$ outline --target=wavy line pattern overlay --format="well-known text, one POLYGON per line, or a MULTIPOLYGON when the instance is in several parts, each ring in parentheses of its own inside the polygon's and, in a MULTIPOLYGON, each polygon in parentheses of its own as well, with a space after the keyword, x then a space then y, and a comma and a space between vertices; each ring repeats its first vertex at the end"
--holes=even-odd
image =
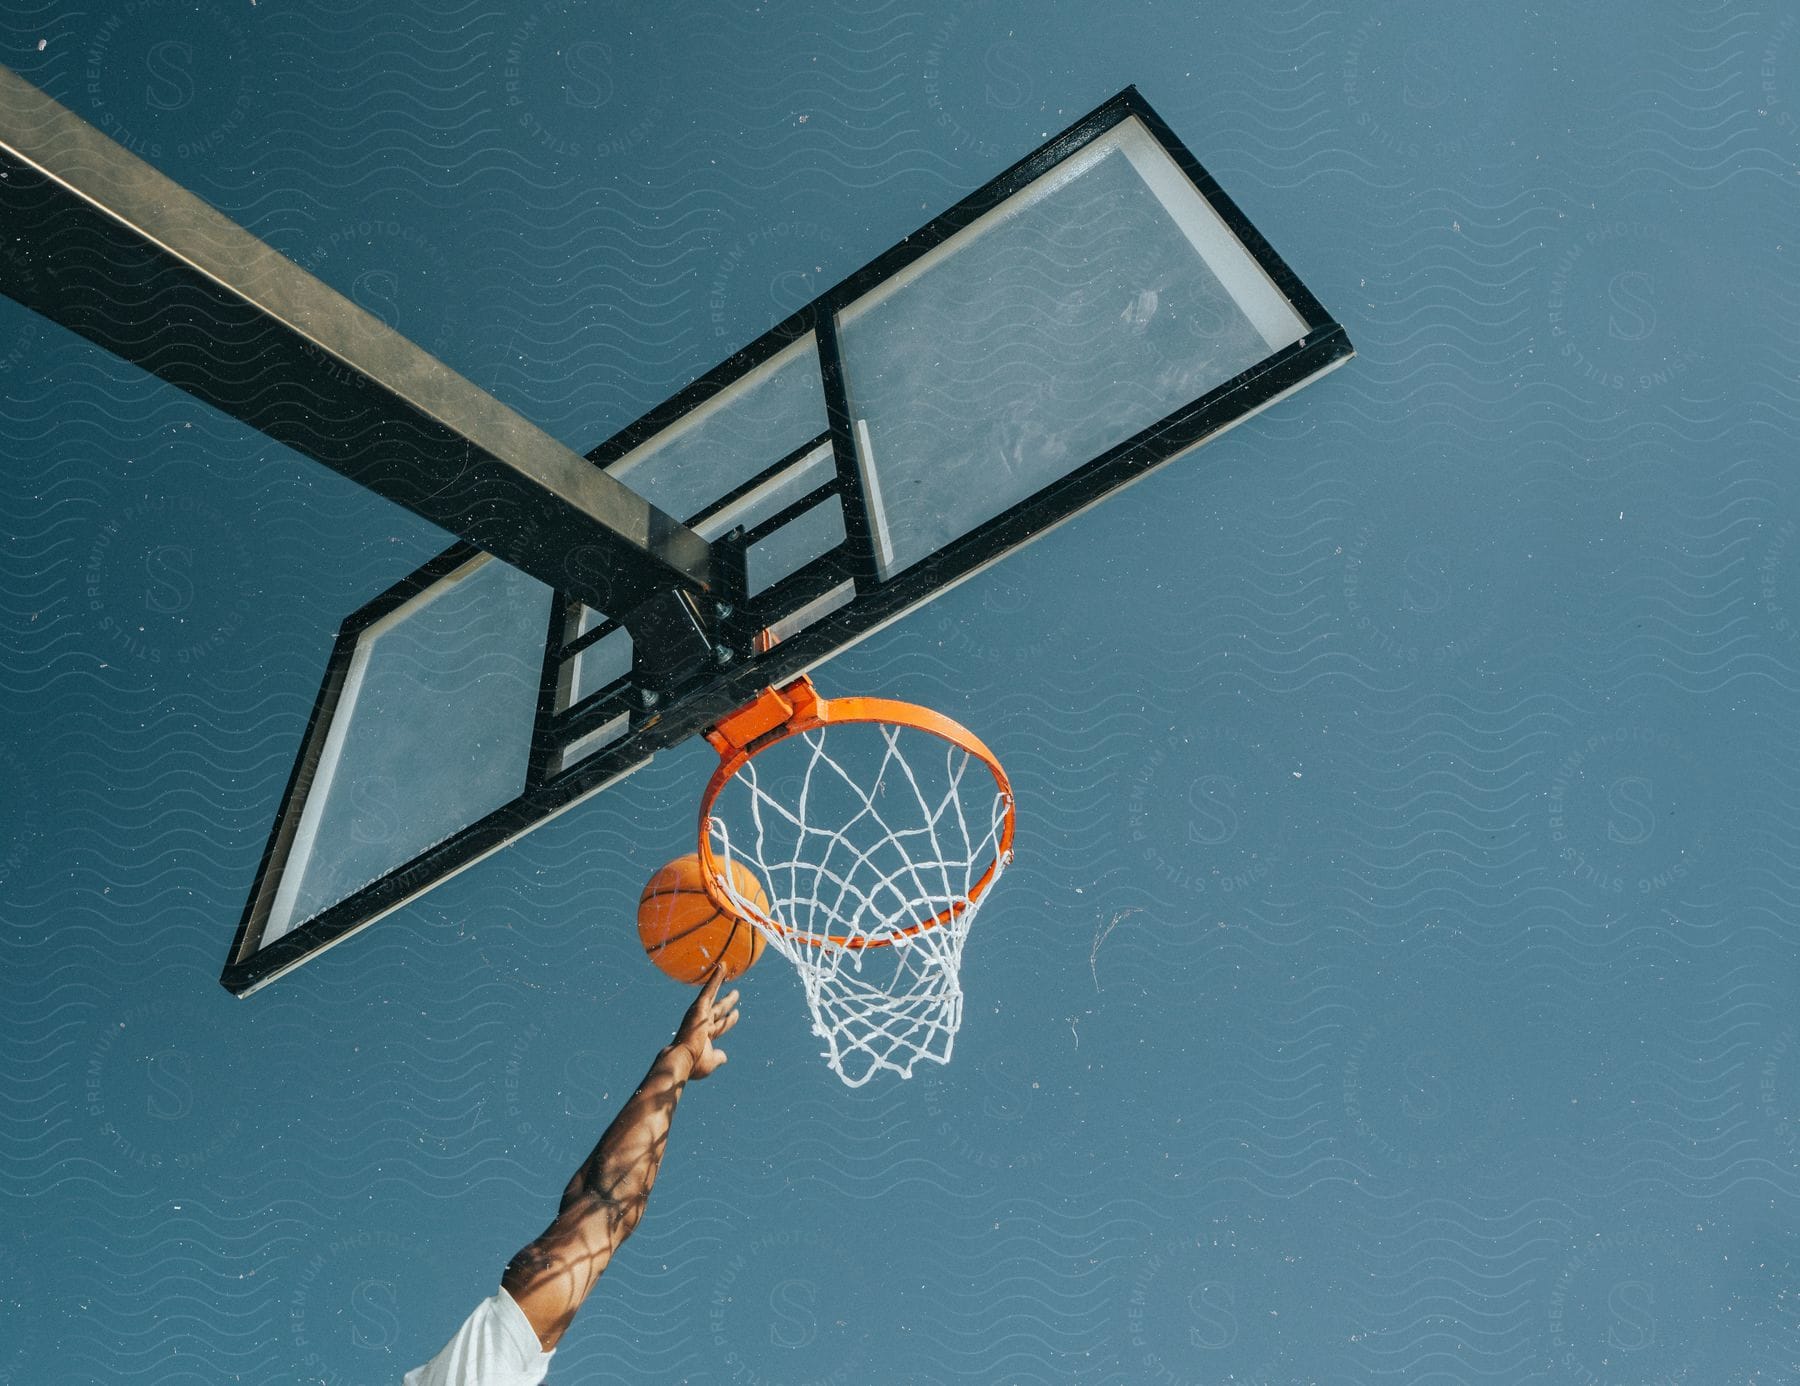
MULTIPOLYGON (((1526 6, 1459 1, 857 0, 640 6, 617 0, 458 0, 445 4, 17 0, 0 12, 0 60, 572 446, 591 447, 1127 83, 1136 84, 1351 332, 1356 362, 826 665, 823 689, 914 698, 974 726, 1007 764, 1021 800, 1020 858, 970 937, 954 1063, 850 1092, 822 1067, 795 980, 772 955, 749 975, 729 1068, 687 1094, 648 1217, 558 1351, 551 1382, 819 1383, 1774 1383, 1800 1380, 1800 491, 1793 440, 1800 431, 1800 19, 1790 7, 1709 0, 1526 6)), ((436 1349, 532 1233, 679 1016, 685 994, 644 961, 628 917, 642 880, 684 847, 708 752, 685 747, 243 1003, 214 984, 340 619, 443 546, 446 536, 3 300, 0 306, 0 1383, 391 1382, 436 1349)), ((379 835, 407 812, 403 785, 355 820, 379 835)), ((1056 285, 1021 264, 1018 291, 1054 309, 1056 285)))

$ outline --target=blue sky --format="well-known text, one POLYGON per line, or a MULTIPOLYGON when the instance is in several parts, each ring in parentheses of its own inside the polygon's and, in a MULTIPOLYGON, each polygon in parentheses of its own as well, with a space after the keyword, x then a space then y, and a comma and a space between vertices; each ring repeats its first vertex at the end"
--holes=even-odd
MULTIPOLYGON (((133 2, 96 12, 50 0, 0 16, 0 60, 576 449, 595 445, 1128 83, 1136 85, 1352 335, 1357 360, 825 666, 821 689, 915 698, 973 726, 1005 760, 1020 795, 1020 859, 971 935, 954 1063, 849 1092, 820 1063, 796 980, 771 953, 748 978, 728 1069, 688 1092, 648 1217, 562 1345, 552 1382, 1777 1382, 1800 1378, 1800 1096, 1793 689, 1800 683, 1794 172, 1800 147, 1800 25, 1786 11, 1649 5, 991 3, 416 5, 133 2)), ((398 1381, 491 1289, 677 1021, 686 995, 644 962, 629 917, 643 879, 684 846, 709 751, 682 749, 244 1002, 215 982, 340 618, 444 546, 442 533, 16 307, 0 301, 0 1247, 0 1382, 398 1381)))

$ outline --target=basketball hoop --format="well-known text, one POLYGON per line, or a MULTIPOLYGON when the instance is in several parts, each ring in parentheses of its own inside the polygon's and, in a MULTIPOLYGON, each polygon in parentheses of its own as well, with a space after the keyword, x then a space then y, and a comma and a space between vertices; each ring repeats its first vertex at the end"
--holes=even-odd
POLYGON ((699 856, 705 890, 722 911, 748 921, 797 968, 829 1066, 850 1086, 859 1086, 883 1068, 909 1078, 918 1058, 948 1063, 961 1017, 960 960, 968 929, 1012 856, 1015 815, 1009 779, 991 751, 967 728, 929 709, 884 698, 823 699, 803 676, 779 690, 769 689, 705 734, 722 758, 703 795, 699 817, 699 856), (766 902, 745 897, 732 864, 749 869, 767 892, 766 902))

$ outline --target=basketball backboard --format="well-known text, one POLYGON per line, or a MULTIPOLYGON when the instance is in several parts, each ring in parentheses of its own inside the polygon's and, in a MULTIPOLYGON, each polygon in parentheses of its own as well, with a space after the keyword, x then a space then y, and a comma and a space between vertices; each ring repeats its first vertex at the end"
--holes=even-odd
POLYGON ((1126 90, 580 459, 189 196, 144 166, 38 94, 0 87, 0 149, 18 169, 7 196, 92 262, 87 297, 6 291, 456 533, 464 539, 344 622, 221 980, 238 995, 253 991, 723 718, 766 687, 787 682, 1101 499, 1349 359, 1348 337, 1133 89, 1126 90), (163 276, 116 267, 135 253, 163 276), (367 462, 369 436, 400 441, 367 462), (243 352, 271 365, 246 373, 243 352))
POLYGON ((246 993, 644 764, 655 751, 708 726, 754 694, 814 666, 1108 494, 1345 361, 1351 348, 1339 328, 1134 92, 1124 93, 588 455, 611 476, 712 543, 739 534, 745 583, 707 673, 671 697, 645 685, 622 621, 458 547, 345 624, 299 765, 223 980, 246 993), (358 834, 353 809, 333 819, 328 806, 376 800, 383 783, 430 784, 445 813, 399 840, 358 834), (383 639, 416 624, 420 634, 386 700, 372 702, 357 671, 375 668, 383 639), (413 743, 409 725, 423 709, 472 735, 457 758, 413 743), (431 612, 449 603, 492 632, 444 644, 431 612), (496 670, 475 684, 458 653, 477 643, 496 670), (347 754, 359 733, 373 742, 364 755, 347 754), (294 877, 330 886, 297 890, 294 877))

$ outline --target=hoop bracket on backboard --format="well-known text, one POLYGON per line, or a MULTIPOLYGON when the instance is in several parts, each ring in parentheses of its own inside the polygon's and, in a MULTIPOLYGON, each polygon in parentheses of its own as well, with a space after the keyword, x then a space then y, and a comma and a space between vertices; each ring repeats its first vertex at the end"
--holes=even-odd
POLYGON ((751 750, 763 739, 784 729, 799 716, 815 715, 824 706, 809 679, 803 676, 780 689, 766 688, 754 699, 705 732, 705 738, 722 757, 751 750))

